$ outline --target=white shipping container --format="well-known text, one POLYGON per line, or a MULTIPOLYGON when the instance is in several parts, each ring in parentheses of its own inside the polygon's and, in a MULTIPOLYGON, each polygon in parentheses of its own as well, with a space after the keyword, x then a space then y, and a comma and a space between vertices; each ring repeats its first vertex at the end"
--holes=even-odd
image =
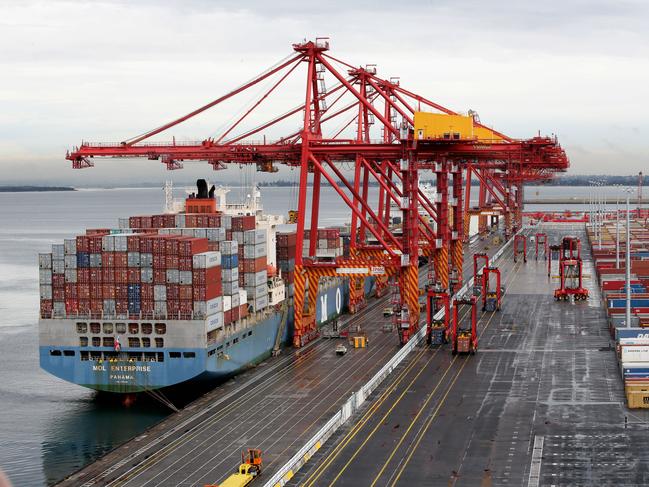
POLYGON ((169 283, 175 284, 179 283, 179 271, 176 269, 167 269, 166 274, 166 282, 169 283))
POLYGON ((164 285, 154 285, 153 289, 154 291, 154 301, 160 301, 165 302, 165 310, 166 308, 166 286, 164 285))
POLYGON ((97 268, 102 267, 102 254, 98 253, 93 253, 89 254, 89 266, 92 268, 97 268))
POLYGON ((113 299, 104 299, 103 302, 103 313, 106 315, 114 315, 116 311, 116 307, 115 300, 113 299))
POLYGON ((621 345, 621 362, 626 363, 649 362, 649 345, 621 345))
POLYGON ((68 283, 76 283, 77 281, 77 270, 75 269, 66 269, 65 272, 65 281, 68 283))
POLYGON ((121 229, 128 229, 129 227, 129 218, 118 218, 118 227, 121 229))
POLYGON ((128 237, 129 236, 120 234, 118 235, 113 235, 114 241, 114 251, 119 252, 126 252, 128 249, 128 237))
POLYGON ((153 254, 151 253, 141 253, 140 256, 140 266, 143 267, 152 268, 153 264, 153 254))
POLYGON ((115 240, 113 235, 106 235, 102 237, 102 251, 107 252, 111 252, 115 251, 115 240))
POLYGON ((185 226, 186 219, 184 214, 177 214, 179 215, 175 215, 175 227, 178 228, 184 228, 185 226))
POLYGON ((223 268, 221 272, 221 281, 224 282, 229 282, 238 281, 239 273, 239 272, 238 268, 228 269, 223 268))
POLYGON ((65 239, 64 242, 64 251, 65 255, 76 255, 76 239, 65 239))
POLYGON ((268 307, 268 296, 267 294, 263 296, 252 300, 249 303, 252 308, 254 312, 259 311, 268 307))
POLYGON ((206 332, 209 332, 218 329, 222 328, 224 324, 224 316, 223 312, 219 312, 221 313, 216 313, 208 317, 206 321, 206 332))
POLYGON ((219 249, 222 255, 234 255, 238 253, 238 245, 236 241, 232 240, 224 240, 219 243, 219 249))
POLYGON ((40 299, 44 299, 48 300, 52 299, 52 285, 42 284, 39 287, 39 291, 40 299))
POLYGON ((244 289, 239 289, 238 293, 239 297, 240 305, 246 304, 248 301, 248 294, 246 290, 244 289))
POLYGON ((130 267, 140 267, 140 253, 138 252, 128 252, 127 257, 127 266, 130 267))
POLYGON ((52 254, 50 253, 40 253, 39 256, 39 268, 42 269, 51 269, 52 267, 52 254))
POLYGON ((65 254, 64 249, 64 245, 62 244, 53 244, 52 247, 52 253, 53 259, 62 260, 63 260, 65 254))
POLYGON ((326 249, 327 247, 327 240, 325 239, 319 239, 317 245, 318 248, 326 249))
POLYGON ((202 252, 204 253, 195 254, 193 257, 193 268, 200 269, 204 269, 216 267, 221 265, 221 253, 217 251, 202 252))
POLYGON ((64 260, 58 260, 58 259, 52 261, 52 270, 54 274, 63 274, 65 270, 65 264, 64 260))
POLYGON ((245 245, 243 254, 244 258, 249 259, 255 259, 261 257, 266 256, 267 252, 267 248, 266 244, 260 244, 258 245, 245 245))
POLYGON ((207 238, 207 232, 205 228, 194 228, 193 231, 193 236, 196 238, 207 238))
POLYGON ((267 270, 263 270, 256 273, 244 273, 244 285, 246 288, 250 287, 254 287, 266 284, 268 279, 267 274, 267 270))
POLYGON ((246 287, 246 291, 247 291, 251 298, 256 299, 268 294, 268 288, 267 284, 263 284, 263 285, 252 287, 246 287))
POLYGON ((233 281, 231 282, 222 283, 223 289, 223 294, 226 295, 231 295, 239 291, 239 286, 238 281, 233 281))
POLYGON ((167 312, 167 305, 166 300, 162 300, 158 301, 154 301, 154 312, 156 316, 166 316, 167 312))
POLYGON ((220 242, 224 240, 225 240, 225 229, 223 228, 210 228, 206 229, 206 234, 208 241, 213 242, 220 242))
POLYGON ((194 301, 193 307, 194 309, 194 317, 198 319, 204 319, 214 314, 223 312, 223 297, 220 296, 207 301, 194 301))
POLYGON ((226 312, 232 309, 232 300, 231 296, 223 296, 223 311, 226 312))
POLYGON ((232 216, 230 215, 221 215, 221 227, 225 229, 226 230, 231 230, 232 226, 232 216))
POLYGON ((240 306, 240 296, 239 292, 238 292, 230 296, 231 304, 232 308, 235 308, 240 306))
POLYGON ((153 269, 149 267, 144 267, 140 269, 141 278, 141 282, 144 283, 149 283, 147 284, 153 283, 153 269))
POLYGON ((267 241, 267 233, 265 229, 258 229, 254 230, 250 230, 243 232, 243 239, 245 245, 252 245, 265 244, 267 241))
POLYGON ((193 275, 192 271, 179 271, 179 284, 184 285, 191 285, 192 283, 192 279, 193 275))
POLYGON ((77 267, 77 256, 75 255, 66 255, 64 259, 64 268, 67 269, 76 269, 77 267))
POLYGON ((42 284, 47 284, 51 285, 52 283, 52 270, 48 269, 39 269, 39 283, 42 284))
POLYGON ((54 301, 53 304, 53 316, 56 318, 64 318, 66 314, 65 303, 65 302, 54 301))
POLYGON ((194 228, 182 228, 181 231, 181 235, 184 236, 193 237, 194 234, 193 229, 194 228))
POLYGON ((232 234, 232 240, 237 242, 239 246, 243 245, 244 243, 244 232, 240 231, 233 231, 232 234))

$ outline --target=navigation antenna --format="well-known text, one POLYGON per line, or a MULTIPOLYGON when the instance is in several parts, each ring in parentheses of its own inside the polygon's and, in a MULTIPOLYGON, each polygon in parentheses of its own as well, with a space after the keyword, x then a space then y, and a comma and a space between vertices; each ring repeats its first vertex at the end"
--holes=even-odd
POLYGON ((167 180, 163 189, 165 196, 165 200, 164 213, 169 214, 174 212, 173 189, 173 184, 171 180, 167 180))

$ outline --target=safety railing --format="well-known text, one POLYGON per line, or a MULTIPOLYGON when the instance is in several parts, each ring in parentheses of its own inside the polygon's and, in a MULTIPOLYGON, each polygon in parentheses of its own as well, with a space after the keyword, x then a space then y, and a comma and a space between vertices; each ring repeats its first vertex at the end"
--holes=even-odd
MULTIPOLYGON (((328 422, 313 435, 291 459, 287 462, 265 483, 263 487, 282 487, 291 480, 295 474, 348 419, 362 406, 366 399, 398 366, 421 341, 426 333, 426 326, 421 326, 419 331, 366 383, 350 397, 328 422)), ((472 276, 457 292, 454 296, 459 296, 467 293, 472 288, 474 280, 472 276)), ((494 263, 513 242, 513 235, 494 255, 491 259, 494 263)), ((440 320, 445 312, 441 310, 433 317, 440 320)))

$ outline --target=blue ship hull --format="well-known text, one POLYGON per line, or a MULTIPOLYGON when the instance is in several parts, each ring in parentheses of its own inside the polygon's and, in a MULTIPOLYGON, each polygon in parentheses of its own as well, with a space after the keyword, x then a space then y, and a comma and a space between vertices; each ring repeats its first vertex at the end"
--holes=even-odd
MULTIPOLYGON (((193 381, 217 381, 260 363, 271 355, 282 320, 282 312, 276 312, 223 341, 212 344, 205 348, 180 348, 166 347, 162 349, 150 348, 145 351, 164 355, 162 361, 90 360, 80 360, 81 351, 112 353, 114 349, 110 347, 60 347, 60 355, 51 355, 58 347, 40 346, 40 365, 46 371, 64 380, 97 390, 118 393, 134 393, 174 386, 193 381)), ((346 280, 319 293, 316 309, 317 323, 322 324, 341 315, 347 310, 349 292, 346 280)), ((290 306, 281 342, 290 341, 293 333, 293 308, 290 306)), ((366 279, 366 294, 371 291, 373 280, 366 279)), ((123 347, 122 352, 142 351, 123 347)))

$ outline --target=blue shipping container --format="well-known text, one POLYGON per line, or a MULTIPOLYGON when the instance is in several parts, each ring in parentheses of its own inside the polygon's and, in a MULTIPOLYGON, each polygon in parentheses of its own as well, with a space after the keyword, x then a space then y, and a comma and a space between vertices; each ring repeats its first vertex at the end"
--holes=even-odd
POLYGON ((77 254, 77 267, 80 268, 89 268, 90 266, 90 260, 89 253, 85 252, 80 252, 78 253, 77 254))

